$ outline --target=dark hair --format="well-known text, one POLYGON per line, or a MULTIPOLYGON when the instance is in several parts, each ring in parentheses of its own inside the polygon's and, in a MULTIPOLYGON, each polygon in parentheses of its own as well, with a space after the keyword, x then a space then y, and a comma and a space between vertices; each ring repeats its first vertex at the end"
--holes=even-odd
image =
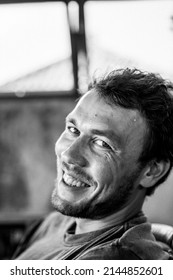
POLYGON ((170 161, 170 167, 166 174, 157 182, 155 186, 147 189, 147 196, 154 192, 155 187, 164 182, 169 174, 173 164, 173 96, 170 94, 173 89, 173 83, 163 79, 160 75, 141 71, 137 69, 120 69, 113 71, 101 79, 94 79, 92 83, 90 84, 89 89, 94 89, 108 102, 129 109, 137 109, 145 119, 148 126, 149 131, 146 137, 144 146, 139 161, 141 164, 145 165, 152 160, 163 161, 170 161))

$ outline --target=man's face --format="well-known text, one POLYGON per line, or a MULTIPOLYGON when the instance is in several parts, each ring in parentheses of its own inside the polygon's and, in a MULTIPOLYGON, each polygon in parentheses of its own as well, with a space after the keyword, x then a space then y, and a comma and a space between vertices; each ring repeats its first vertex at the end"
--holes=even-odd
POLYGON ((55 149, 57 157, 57 175, 56 186, 52 198, 52 203, 56 209, 66 215, 77 217, 95 219, 107 216, 123 208, 133 197, 138 190, 138 186, 140 181, 141 169, 138 160, 143 148, 144 140, 146 132, 146 125, 144 120, 138 111, 107 104, 104 99, 100 97, 96 91, 92 90, 82 97, 75 108, 67 117, 65 130, 56 143, 55 149))

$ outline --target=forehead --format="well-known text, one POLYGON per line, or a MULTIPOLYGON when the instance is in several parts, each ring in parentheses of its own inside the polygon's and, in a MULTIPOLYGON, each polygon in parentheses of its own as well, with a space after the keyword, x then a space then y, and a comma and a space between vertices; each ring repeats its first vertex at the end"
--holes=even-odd
POLYGON ((76 119, 79 123, 89 125, 99 125, 103 128, 107 127, 114 130, 115 129, 120 132, 126 131, 130 129, 130 130, 134 130, 141 127, 145 130, 146 124, 144 118, 140 114, 140 112, 136 110, 123 108, 114 104, 110 105, 101 97, 100 98, 99 94, 94 90, 88 92, 81 98, 72 112, 67 117, 76 119))

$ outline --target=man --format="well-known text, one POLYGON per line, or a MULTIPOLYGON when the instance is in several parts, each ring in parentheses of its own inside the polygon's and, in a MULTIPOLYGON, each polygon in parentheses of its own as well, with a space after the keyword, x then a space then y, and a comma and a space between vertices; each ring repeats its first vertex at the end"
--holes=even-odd
POLYGON ((55 150, 57 158, 57 178, 52 198, 53 205, 57 211, 49 216, 41 225, 33 235, 26 250, 19 255, 18 259, 170 259, 170 252, 164 249, 156 240, 146 219, 141 210, 146 196, 152 194, 155 188, 165 180, 169 174, 173 163, 173 102, 171 94, 172 85, 164 80, 159 76, 149 73, 144 73, 138 70, 125 69, 113 71, 105 77, 92 83, 87 93, 83 95, 72 112, 67 116, 65 130, 56 143, 55 150))

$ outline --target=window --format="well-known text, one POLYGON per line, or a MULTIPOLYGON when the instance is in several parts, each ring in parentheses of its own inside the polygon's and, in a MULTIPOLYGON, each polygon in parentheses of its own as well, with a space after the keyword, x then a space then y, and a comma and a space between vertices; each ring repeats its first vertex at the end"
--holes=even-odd
POLYGON ((89 72, 91 77, 96 72, 101 72, 108 71, 115 68, 128 67, 136 67, 144 70, 158 72, 162 74, 165 77, 173 80, 173 69, 172 65, 173 59, 173 26, 171 17, 173 13, 173 1, 164 1, 89 1, 85 3, 86 34, 89 62, 89 72))
POLYGON ((45 94, 52 91, 57 95, 57 90, 63 92, 72 90, 74 86, 73 71, 72 67, 70 34, 69 29, 67 15, 67 8, 65 3, 59 1, 57 2, 38 3, 6 4, 0 5, 0 62, 0 95, 4 94, 13 93, 17 96, 22 97, 26 95, 34 95, 36 91, 45 94))

